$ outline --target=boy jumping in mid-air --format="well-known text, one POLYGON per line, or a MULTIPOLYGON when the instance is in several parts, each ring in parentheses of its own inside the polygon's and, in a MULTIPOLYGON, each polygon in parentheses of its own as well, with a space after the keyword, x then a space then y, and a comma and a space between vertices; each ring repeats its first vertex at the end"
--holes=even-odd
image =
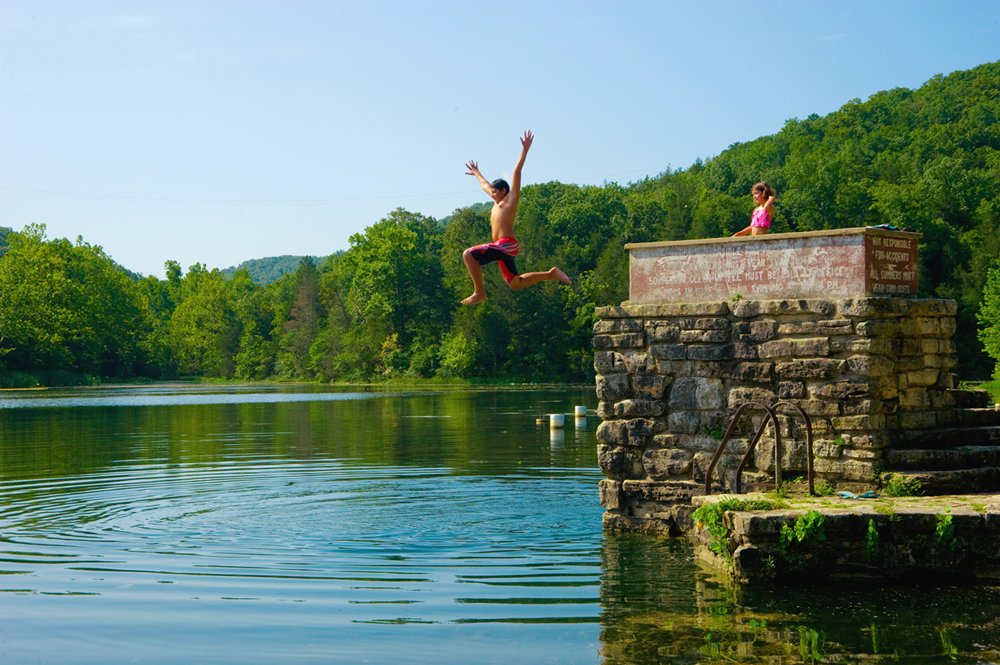
POLYGON ((461 303, 468 305, 475 304, 487 299, 483 284, 482 266, 497 260, 504 278, 512 290, 519 290, 542 281, 555 280, 567 285, 572 285, 570 278, 562 271, 553 266, 549 271, 518 274, 514 257, 519 253, 519 245, 513 232, 517 208, 520 196, 521 172, 528 152, 533 142, 533 134, 527 130, 521 139, 522 149, 512 175, 512 186, 501 178, 489 183, 482 175, 475 160, 467 163, 467 174, 475 176, 482 188, 494 201, 490 218, 492 242, 468 248, 462 254, 474 286, 474 292, 461 303))

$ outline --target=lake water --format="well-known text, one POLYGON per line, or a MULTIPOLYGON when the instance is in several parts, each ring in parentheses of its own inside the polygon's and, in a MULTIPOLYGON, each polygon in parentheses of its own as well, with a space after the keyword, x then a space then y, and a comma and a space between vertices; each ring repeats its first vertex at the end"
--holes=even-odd
POLYGON ((172 386, 0 392, 0 663, 599 663, 1000 662, 1000 585, 974 588, 764 590, 739 593, 699 566, 687 541, 602 533, 593 416, 578 424, 571 415, 575 405, 597 406, 592 388, 355 392, 316 387, 172 386), (554 435, 535 419, 544 413, 566 413, 566 429, 554 435))

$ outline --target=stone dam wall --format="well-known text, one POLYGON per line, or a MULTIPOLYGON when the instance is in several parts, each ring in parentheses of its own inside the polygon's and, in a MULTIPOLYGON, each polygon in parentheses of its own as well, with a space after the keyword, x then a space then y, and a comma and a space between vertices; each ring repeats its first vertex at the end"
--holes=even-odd
MULTIPOLYGON (((749 300, 632 305, 598 308, 594 339, 598 411, 602 421, 597 431, 599 462, 605 477, 600 486, 606 527, 661 531, 681 530, 693 495, 702 493, 706 470, 734 411, 746 401, 770 405, 783 400, 799 406, 811 420, 816 478, 841 489, 874 487, 895 443, 912 430, 949 426, 955 422, 954 374, 955 301, 892 297, 854 298, 749 300)), ((806 463, 803 429, 794 418, 783 418, 783 478, 805 475, 806 463)), ((749 445, 746 437, 735 440, 712 476, 731 486, 735 468, 749 445)), ((754 458, 757 473, 774 476, 773 449, 764 437, 754 458)))

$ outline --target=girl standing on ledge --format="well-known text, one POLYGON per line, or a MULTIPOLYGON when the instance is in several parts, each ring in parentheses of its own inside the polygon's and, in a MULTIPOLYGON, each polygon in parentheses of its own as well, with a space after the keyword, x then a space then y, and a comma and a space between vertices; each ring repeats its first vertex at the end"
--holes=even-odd
POLYGON ((774 213, 774 202, 776 198, 776 192, 765 182, 759 182, 752 187, 752 194, 756 207, 751 216, 751 225, 733 234, 733 237, 749 235, 763 235, 769 232, 774 213))

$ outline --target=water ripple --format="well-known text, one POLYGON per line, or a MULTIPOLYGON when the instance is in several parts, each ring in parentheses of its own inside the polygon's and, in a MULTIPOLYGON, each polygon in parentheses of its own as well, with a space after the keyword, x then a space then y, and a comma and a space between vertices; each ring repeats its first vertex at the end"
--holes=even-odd
POLYGON ((597 621, 600 541, 593 529, 593 485, 578 475, 530 467, 508 477, 465 477, 442 468, 368 466, 333 460, 308 462, 257 459, 208 465, 136 464, 78 477, 8 481, 0 485, 0 561, 0 591, 12 594, 118 594, 138 586, 158 584, 157 596, 264 603, 280 614, 278 605, 290 601, 352 606, 351 622, 597 621), (584 509, 586 521, 537 509, 553 501, 584 509), (410 606, 407 616, 396 616, 390 608, 410 606), (489 593, 467 594, 469 584, 489 593))

